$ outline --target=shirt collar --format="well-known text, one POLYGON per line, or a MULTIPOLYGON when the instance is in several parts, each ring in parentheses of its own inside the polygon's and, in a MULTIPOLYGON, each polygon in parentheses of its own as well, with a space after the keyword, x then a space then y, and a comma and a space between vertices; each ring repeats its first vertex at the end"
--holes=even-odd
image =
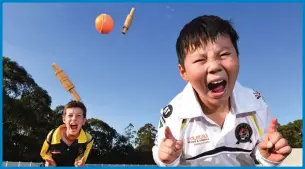
MULTIPOLYGON (((236 82, 233 91, 231 98, 230 96, 231 106, 231 112, 237 114, 242 113, 246 113, 256 111, 261 108, 260 107, 260 103, 259 103, 254 95, 252 90, 244 87, 238 82, 236 82)), ((192 86, 189 82, 185 87, 182 92, 182 96, 180 104, 182 104, 181 106, 181 110, 177 110, 179 111, 179 117, 182 118, 192 118, 202 116, 204 115, 200 105, 198 99, 192 86)))
POLYGON ((247 88, 243 86, 238 82, 236 82, 235 85, 232 96, 231 101, 231 107, 232 111, 236 113, 236 114, 241 113, 247 113, 256 111, 260 109, 261 107, 260 101, 258 101, 254 94, 254 91, 251 89, 247 88))
MULTIPOLYGON (((55 143, 60 143, 61 138, 60 131, 61 128, 66 127, 65 124, 60 125, 56 130, 55 130, 53 135, 53 139, 55 143)), ((88 141, 87 138, 86 134, 82 128, 80 132, 80 133, 77 139, 78 141, 78 143, 84 143, 88 141)))

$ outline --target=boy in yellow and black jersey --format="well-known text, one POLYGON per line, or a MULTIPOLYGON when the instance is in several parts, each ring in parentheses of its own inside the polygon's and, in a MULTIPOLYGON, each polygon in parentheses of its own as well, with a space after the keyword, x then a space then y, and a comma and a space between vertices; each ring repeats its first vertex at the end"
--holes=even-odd
POLYGON ((40 153, 41 157, 45 160, 45 166, 84 166, 93 144, 93 139, 91 135, 83 130, 82 127, 86 121, 86 108, 82 102, 76 101, 71 101, 65 106, 63 114, 63 120, 64 124, 61 125, 57 128, 50 131, 43 145, 40 153))

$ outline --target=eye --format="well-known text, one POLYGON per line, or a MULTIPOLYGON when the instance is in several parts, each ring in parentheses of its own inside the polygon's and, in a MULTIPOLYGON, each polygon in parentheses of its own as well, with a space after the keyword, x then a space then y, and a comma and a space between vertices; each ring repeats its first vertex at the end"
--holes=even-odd
POLYGON ((220 55, 221 59, 224 59, 230 55, 230 53, 228 52, 224 53, 223 53, 220 55))
POLYGON ((196 62, 204 63, 207 61, 204 59, 199 59, 197 60, 196 60, 192 63, 198 63, 196 62))

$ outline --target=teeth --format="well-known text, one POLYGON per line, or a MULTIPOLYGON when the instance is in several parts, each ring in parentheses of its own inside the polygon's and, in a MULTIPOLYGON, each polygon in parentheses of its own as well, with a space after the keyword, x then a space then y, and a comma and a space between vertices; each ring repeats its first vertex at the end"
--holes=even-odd
POLYGON ((213 84, 217 84, 222 82, 224 80, 221 80, 217 81, 211 83, 213 84))

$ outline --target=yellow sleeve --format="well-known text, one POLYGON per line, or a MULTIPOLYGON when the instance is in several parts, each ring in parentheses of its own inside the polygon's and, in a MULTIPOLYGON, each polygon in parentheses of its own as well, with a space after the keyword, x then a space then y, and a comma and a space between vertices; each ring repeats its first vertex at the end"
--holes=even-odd
POLYGON ((47 140, 50 136, 52 132, 53 131, 50 131, 46 139, 43 144, 42 148, 41 149, 40 155, 44 160, 47 159, 52 159, 52 156, 50 152, 47 152, 47 151, 49 147, 49 142, 48 144, 47 140))
POLYGON ((84 157, 84 161, 85 163, 91 150, 93 145, 94 140, 93 140, 92 136, 88 133, 86 133, 87 139, 89 142, 87 144, 86 149, 83 156, 78 156, 75 161, 77 161, 81 159, 83 157, 84 157))
POLYGON ((89 154, 92 148, 93 144, 94 141, 92 137, 91 138, 90 140, 92 140, 87 144, 86 149, 84 154, 85 158, 84 160, 86 163, 89 154))

